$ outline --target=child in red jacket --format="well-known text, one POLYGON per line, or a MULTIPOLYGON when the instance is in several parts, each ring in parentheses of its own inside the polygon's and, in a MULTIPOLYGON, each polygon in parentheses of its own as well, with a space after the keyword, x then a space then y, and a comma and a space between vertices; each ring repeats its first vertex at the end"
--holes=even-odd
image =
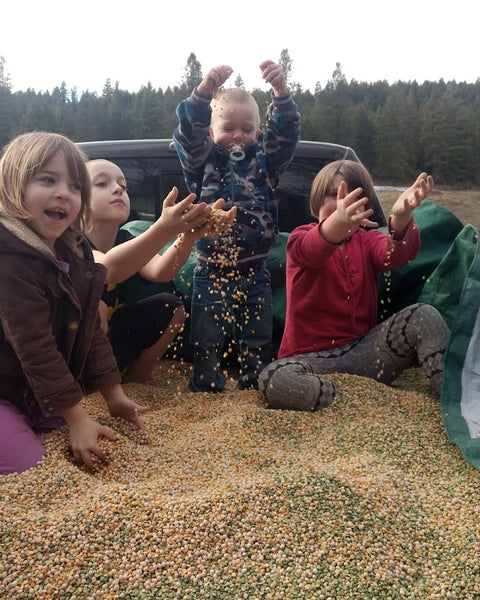
POLYGON ((417 356, 435 391, 440 392, 443 375, 443 358, 450 331, 435 307, 418 303, 405 308, 379 325, 377 310, 380 273, 403 265, 415 258, 420 246, 420 236, 412 212, 433 189, 433 179, 425 173, 420 174, 413 185, 403 192, 392 208, 387 234, 375 230, 376 224, 368 219, 374 211, 369 206, 374 197, 374 187, 369 173, 359 162, 340 160, 326 165, 317 175, 312 185, 310 200, 311 212, 319 221, 296 228, 289 237, 287 245, 287 307, 284 333, 279 352, 279 359, 263 370, 258 385, 271 407, 304 410, 316 410, 331 403, 335 394, 334 385, 323 374, 341 372, 370 377, 390 384, 417 356))

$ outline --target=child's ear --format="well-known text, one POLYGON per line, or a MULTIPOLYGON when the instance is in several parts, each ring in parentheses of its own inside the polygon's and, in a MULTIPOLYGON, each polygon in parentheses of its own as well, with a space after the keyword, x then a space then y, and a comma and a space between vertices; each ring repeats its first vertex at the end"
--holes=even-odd
POLYGON ((258 130, 257 129, 255 139, 257 140, 261 132, 262 131, 258 130))

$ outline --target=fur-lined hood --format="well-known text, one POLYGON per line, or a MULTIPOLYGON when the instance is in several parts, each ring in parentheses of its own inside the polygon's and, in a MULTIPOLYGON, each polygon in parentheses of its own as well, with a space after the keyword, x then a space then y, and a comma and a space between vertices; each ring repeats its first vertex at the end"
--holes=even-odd
MULTIPOLYGON (((57 258, 52 251, 35 232, 28 226, 24 220, 13 217, 7 216, 0 211, 0 224, 17 239, 24 243, 20 245, 13 244, 15 251, 28 251, 23 245, 28 246, 33 251, 40 254, 46 258, 51 260, 57 263, 57 258)), ((81 240, 77 243, 73 241, 73 236, 71 232, 66 232, 59 238, 65 246, 79 258, 84 258, 84 253, 81 246, 81 240)), ((4 251, 5 246, 10 247, 10 242, 2 238, 0 241, 0 252, 4 251)))

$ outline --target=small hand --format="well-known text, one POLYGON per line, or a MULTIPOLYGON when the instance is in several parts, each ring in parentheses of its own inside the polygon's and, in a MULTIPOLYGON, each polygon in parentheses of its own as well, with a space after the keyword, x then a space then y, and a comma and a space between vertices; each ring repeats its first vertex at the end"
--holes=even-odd
POLYGON ((208 216, 208 205, 204 202, 193 204, 196 199, 196 194, 190 194, 182 200, 177 203, 176 200, 178 196, 178 189, 174 186, 163 202, 162 213, 159 219, 165 226, 172 231, 172 236, 194 229, 202 224, 208 216))
POLYGON ((235 205, 227 211, 223 209, 225 203, 224 199, 218 199, 215 203, 211 205, 209 214, 204 223, 193 232, 195 239, 215 237, 230 230, 236 218, 237 208, 235 205))
POLYGON ((124 394, 123 395, 119 395, 112 399, 109 399, 107 403, 110 414, 115 417, 119 417, 131 422, 139 431, 144 431, 145 427, 144 423, 140 416, 150 410, 150 407, 141 405, 131 400, 124 394))
POLYGON ((101 436, 113 441, 117 440, 117 434, 110 428, 99 424, 87 415, 69 425, 69 446, 75 461, 80 464, 84 464, 88 468, 93 470, 96 466, 94 456, 98 457, 101 461, 107 461, 108 457, 98 444, 98 438, 101 436))
POLYGON ((219 65, 209 70, 206 76, 202 80, 197 88, 200 93, 212 95, 223 85, 233 72, 233 69, 228 65, 219 65))
POLYGON ((412 211, 421 204, 422 201, 430 194, 434 187, 434 182, 433 177, 424 172, 418 176, 413 185, 406 189, 399 197, 393 206, 391 212, 392 216, 409 216, 412 211))
POLYGON ((106 304, 103 300, 100 300, 99 305, 99 311, 100 324, 102 329, 105 334, 108 334, 108 327, 109 329, 108 320, 108 308, 106 304))
POLYGON ((367 227, 378 227, 378 223, 368 219, 373 213, 373 209, 365 208, 369 202, 369 198, 361 196, 363 189, 359 187, 347 194, 347 189, 346 182, 342 181, 338 189, 337 196, 337 207, 336 211, 338 216, 343 223, 351 227, 356 227, 360 226, 367 227))
POLYGON ((262 76, 265 81, 271 85, 276 95, 285 95, 289 92, 286 86, 285 76, 284 71, 281 65, 275 63, 271 60, 267 60, 261 63, 260 68, 262 72, 262 76))

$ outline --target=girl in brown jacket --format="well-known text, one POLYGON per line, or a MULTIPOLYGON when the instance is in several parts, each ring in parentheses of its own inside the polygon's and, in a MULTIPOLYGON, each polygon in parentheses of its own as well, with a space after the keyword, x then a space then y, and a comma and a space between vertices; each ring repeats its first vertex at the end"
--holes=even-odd
POLYGON ((107 457, 98 444, 99 436, 115 441, 115 432, 93 420, 82 407, 81 401, 85 394, 99 389, 105 399, 111 415, 128 419, 139 429, 145 428, 139 415, 149 409, 133 402, 125 394, 120 384, 120 377, 110 345, 100 326, 98 308, 105 277, 105 267, 96 263, 82 233, 85 219, 89 213, 90 179, 85 166, 85 157, 69 139, 57 134, 34 132, 18 136, 5 148, 0 163, 0 474, 23 471, 36 465, 46 453, 37 432, 68 425, 69 445, 75 461, 90 468, 95 466, 94 455, 104 461, 107 457))

